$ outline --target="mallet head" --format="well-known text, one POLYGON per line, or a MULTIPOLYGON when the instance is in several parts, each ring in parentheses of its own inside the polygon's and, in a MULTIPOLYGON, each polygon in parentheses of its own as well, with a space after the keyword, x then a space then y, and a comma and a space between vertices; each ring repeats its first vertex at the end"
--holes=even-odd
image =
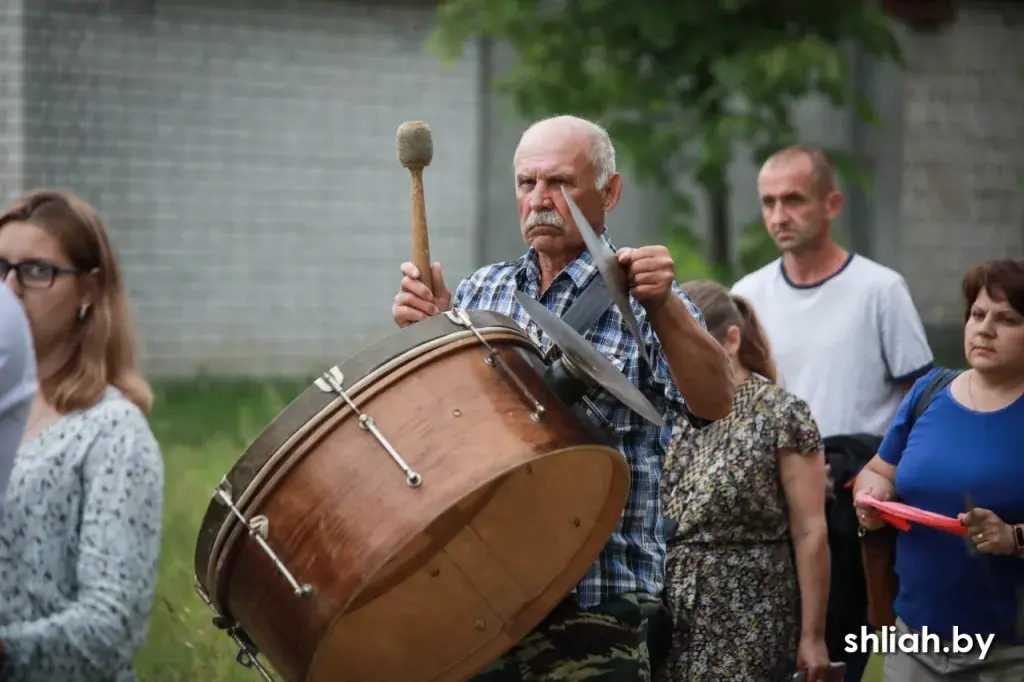
POLYGON ((432 161, 433 147, 431 132, 429 125, 420 121, 407 121, 400 126, 397 133, 397 150, 399 159, 403 166, 410 170, 421 169, 429 165, 432 161))

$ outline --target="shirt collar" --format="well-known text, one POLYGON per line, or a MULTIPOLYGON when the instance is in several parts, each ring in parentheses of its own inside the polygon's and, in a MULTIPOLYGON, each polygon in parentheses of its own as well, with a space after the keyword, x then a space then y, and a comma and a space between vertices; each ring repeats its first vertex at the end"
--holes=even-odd
MULTIPOLYGON (((577 289, 581 290, 598 271, 592 255, 589 250, 585 249, 579 256, 569 263, 561 272, 556 275, 555 280, 568 277, 577 289)), ((517 263, 516 279, 521 290, 529 283, 539 286, 541 275, 538 258, 536 250, 531 246, 517 263)), ((610 239, 609 231, 606 227, 597 238, 614 252, 615 248, 610 239)))

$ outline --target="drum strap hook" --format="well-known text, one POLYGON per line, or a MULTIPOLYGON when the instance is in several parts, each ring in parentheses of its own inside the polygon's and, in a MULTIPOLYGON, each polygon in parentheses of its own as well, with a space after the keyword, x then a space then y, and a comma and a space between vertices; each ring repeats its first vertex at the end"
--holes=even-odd
POLYGON ((213 623, 217 628, 223 630, 229 635, 239 648, 235 661, 246 668, 255 668, 266 682, 277 682, 259 660, 259 649, 246 632, 228 618, 220 614, 214 606, 206 592, 196 579, 194 586, 197 593, 201 599, 214 614, 213 623))
POLYGON ((266 682, 276 682, 259 660, 257 651, 246 633, 236 627, 231 627, 226 629, 227 633, 235 642, 239 646, 239 650, 236 656, 236 662, 246 668, 255 668, 257 671, 266 682))

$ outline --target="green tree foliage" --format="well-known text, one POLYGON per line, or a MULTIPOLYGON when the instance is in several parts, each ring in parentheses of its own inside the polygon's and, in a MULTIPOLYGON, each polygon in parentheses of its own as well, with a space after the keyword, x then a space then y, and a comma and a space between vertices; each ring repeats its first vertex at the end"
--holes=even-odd
MULTIPOLYGON (((691 0, 619 2, 608 0, 449 0, 440 6, 434 46, 446 58, 456 58, 471 38, 488 37, 511 42, 519 60, 498 85, 522 116, 533 118, 567 112, 601 121, 639 179, 656 183, 671 199, 668 230, 682 272, 730 278, 731 247, 727 173, 737 142, 748 145, 758 163, 777 147, 797 141, 790 107, 811 94, 822 94, 835 106, 852 108, 867 122, 877 121, 869 101, 850 87, 850 67, 842 47, 856 45, 879 58, 900 59, 899 47, 878 1, 817 2, 809 0, 691 0), (679 188, 679 177, 694 178, 709 206, 709 265, 703 264, 692 224, 693 198, 679 188)), ((755 261, 764 254, 764 229, 744 250, 755 261)), ((838 157, 840 172, 852 169, 846 158, 838 157)))

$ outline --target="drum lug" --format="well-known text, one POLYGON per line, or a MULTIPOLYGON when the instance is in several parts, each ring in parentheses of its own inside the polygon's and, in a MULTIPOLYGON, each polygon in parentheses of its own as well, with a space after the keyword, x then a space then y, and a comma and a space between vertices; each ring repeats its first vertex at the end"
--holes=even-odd
POLYGON ((335 393, 343 399, 357 416, 359 425, 362 429, 371 433, 381 446, 406 475, 405 483, 410 487, 417 488, 423 483, 422 476, 414 470, 394 448, 379 429, 370 415, 361 412, 343 388, 344 376, 339 367, 335 366, 315 381, 315 385, 326 393, 335 393))
POLYGON ((248 634, 235 623, 219 613, 212 603, 208 595, 196 578, 194 582, 194 588, 201 599, 214 614, 212 621, 216 628, 223 630, 229 635, 239 648, 235 661, 246 668, 255 668, 266 682, 276 682, 269 672, 262 664, 259 659, 259 650, 248 634))
POLYGON ((269 521, 266 516, 260 515, 248 521, 233 503, 228 482, 225 478, 215 492, 216 497, 226 506, 247 529, 249 534, 259 545, 271 560, 277 569, 282 574, 292 587, 297 596, 309 596, 314 594, 314 588, 308 584, 299 584, 293 575, 286 567, 266 541, 269 531, 269 521))
POLYGON ((546 414, 546 408, 536 399, 525 385, 507 364, 498 352, 493 348, 473 325, 470 319, 463 308, 452 308, 444 313, 447 318, 454 323, 467 328, 474 334, 487 351, 487 355, 484 359, 485 364, 500 371, 503 375, 509 378, 520 395, 532 406, 533 410, 530 416, 534 422, 539 424, 543 421, 546 414))
POLYGON ((260 515, 252 518, 249 525, 252 532, 266 540, 269 535, 269 520, 265 515, 260 515))

